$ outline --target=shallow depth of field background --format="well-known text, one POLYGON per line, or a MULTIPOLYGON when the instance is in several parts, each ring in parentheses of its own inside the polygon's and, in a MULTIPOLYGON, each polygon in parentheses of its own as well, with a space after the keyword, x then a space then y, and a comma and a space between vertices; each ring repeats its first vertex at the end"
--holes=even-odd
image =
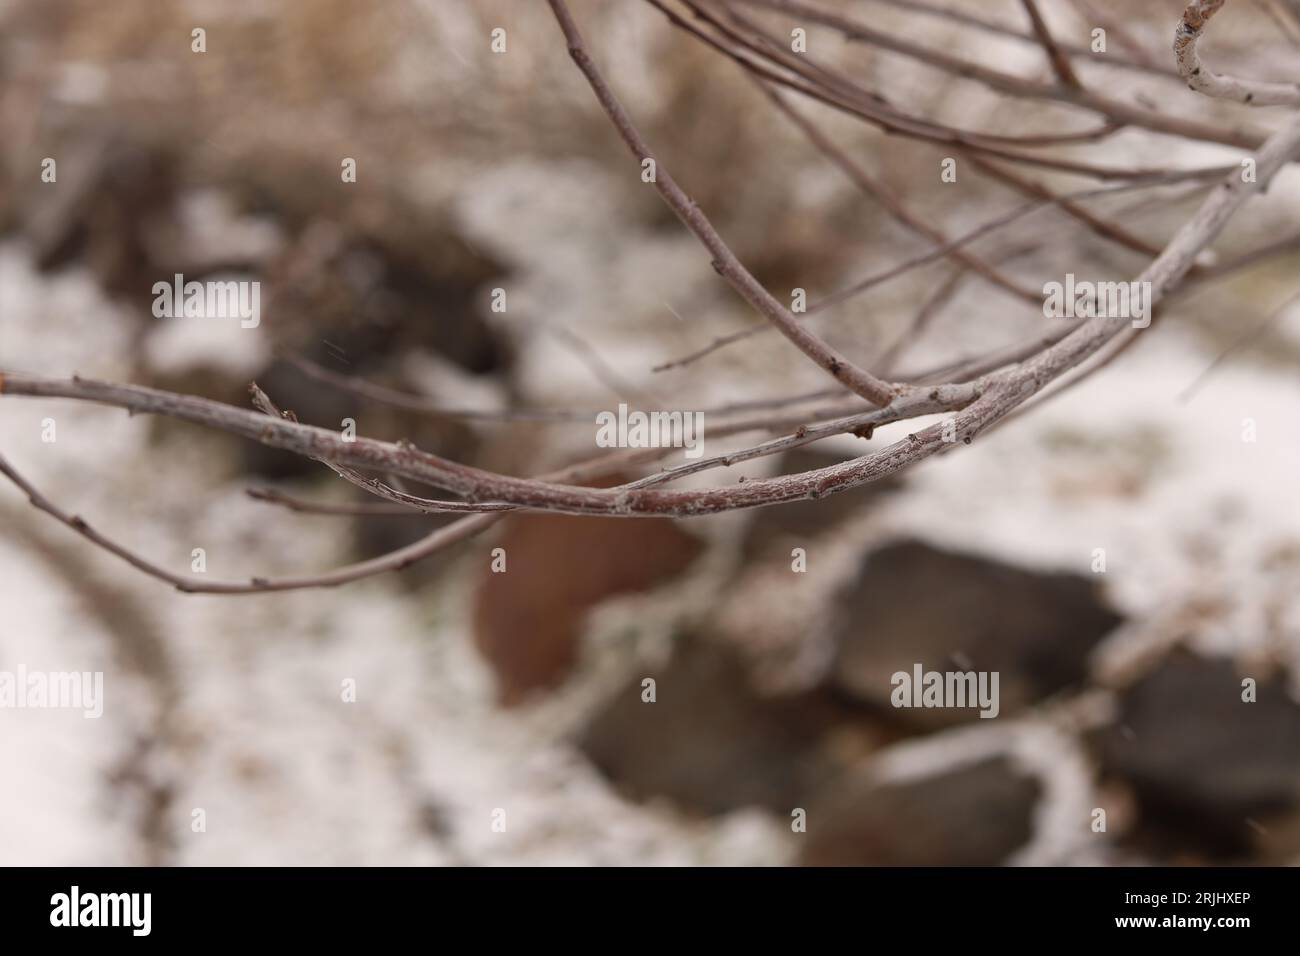
MULTIPOLYGON (((1185 298, 1110 368, 975 442, 889 482, 820 502, 685 522, 518 517, 411 570, 333 590, 235 598, 179 595, 92 548, 0 485, 0 670, 104 670, 105 714, 0 709, 0 864, 627 864, 1295 862, 1300 852, 1300 305, 1233 349, 1299 288, 1297 253, 1185 298), (1000 672, 1001 715, 892 709, 888 675, 911 666, 1000 672), (508 573, 488 573, 492 548, 507 548, 508 573), (1258 702, 1241 702, 1241 678, 1258 681, 1258 702), (807 551, 808 573, 790 572, 794 547, 807 551)), ((822 375, 775 334, 757 335, 681 369, 650 370, 755 321, 648 185, 596 107, 543 3, 454 0, 0 1, 0 368, 150 384, 245 405, 251 379, 305 421, 415 443, 461 461, 527 475, 594 453, 595 425, 450 423, 360 400, 306 378, 275 356, 286 353, 460 407, 702 408, 817 389, 822 375), (152 319, 150 286, 175 274, 260 280, 263 323, 152 319), (38 180, 44 156, 58 158, 58 184, 38 180), (505 27, 509 52, 493 56, 488 33, 505 27), (358 183, 340 183, 341 158, 357 159, 358 183), (508 290, 508 312, 490 312, 492 288, 508 290), (193 27, 206 28, 208 53, 190 52, 193 27)), ((179 572, 201 546, 213 577, 302 573, 374 555, 426 533, 436 519, 297 515, 245 495, 254 486, 340 503, 360 500, 323 467, 192 427, 81 404, 0 397, 0 451, 60 505, 179 572), (57 442, 40 441, 44 418, 56 419, 57 442)), ((822 294, 925 250, 771 110, 738 70, 637 1, 572 2, 593 54, 667 166, 769 288, 822 294)), ((810 27, 810 50, 928 116, 1013 134, 1086 119, 990 92, 810 27)), ((803 106, 900 197, 956 234, 1024 201, 971 176, 940 184, 942 153, 803 106)), ((1031 289, 1064 275, 1127 280, 1146 263, 1049 210, 978 246, 1031 289)), ((916 367, 1028 338, 1042 315, 969 277, 902 362, 916 367)), ((833 344, 868 365, 952 272, 937 262, 816 319, 833 344)), ((1296 76, 1300 47, 1260 4, 1237 3, 1214 22, 1204 53, 1223 69, 1272 80, 1296 76)), ((1048 77, 1041 50, 873 4, 825 1, 888 31, 1031 78, 1048 77)), ((1268 125, 1278 114, 1207 103, 1180 84, 1083 65, 1086 81, 1174 114, 1268 125)), ((1237 163, 1234 150, 1126 132, 1068 154, 1117 165, 1237 163)), ((1289 169, 1234 222, 1218 249, 1240 253, 1300 223, 1300 171, 1289 169)), ((1196 206, 1187 190, 1168 187, 1095 204, 1139 234, 1161 243, 1196 206)), ((906 434, 895 427, 700 476, 709 485, 852 457, 906 434)), ((1182 4, 1095 1, 1164 63, 1182 4)), ((1086 44, 1092 25, 1066 2, 1041 0, 1060 38, 1086 44)), ((967 2, 960 8, 1022 27, 1018 2, 967 2)), ((1087 182, 1029 171, 1063 192, 1087 182)), ((707 455, 759 440, 708 440, 707 455)))

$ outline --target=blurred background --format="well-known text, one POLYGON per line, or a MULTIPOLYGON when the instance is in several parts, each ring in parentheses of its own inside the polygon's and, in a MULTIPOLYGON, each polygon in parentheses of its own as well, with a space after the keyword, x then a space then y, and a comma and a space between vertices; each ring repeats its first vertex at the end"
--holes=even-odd
MULTIPOLYGON (((1297 281, 1300 174, 1292 167, 1241 213, 1201 267, 1281 241, 1274 255, 1189 290, 1108 367, 975 441, 889 481, 819 501, 686 521, 519 516, 407 570, 334 589, 233 597, 181 594, 128 568, 0 487, 0 669, 104 671, 104 717, 57 710, 0 710, 0 864, 590 864, 635 865, 1289 863, 1300 859, 1300 312, 1297 281), (890 674, 913 667, 999 672, 1000 716, 890 707, 890 674), (490 572, 494 547, 508 554, 508 573, 490 572)), ((436 416, 356 394, 304 369, 324 369, 455 408, 700 409, 817 391, 825 376, 775 334, 758 334, 674 364, 757 322, 641 176, 575 68, 545 4, 482 0, 0 0, 0 368, 146 384, 246 405, 252 379, 305 422, 398 440, 485 468, 532 475, 596 453, 594 422, 536 423, 436 416), (175 275, 261 282, 262 323, 153 318, 152 285, 175 275), (57 159, 57 182, 41 182, 44 158, 57 159)), ((637 0, 571 2, 593 56, 663 162, 778 299, 797 286, 816 298, 933 248, 819 152, 731 63, 637 0)), ((391 551, 447 518, 298 513, 246 494, 250 487, 347 507, 367 499, 318 464, 194 427, 77 402, 0 400, 0 451, 53 501, 180 574, 201 547, 213 578, 301 574, 391 551)), ((904 334, 903 369, 938 366, 1035 336, 1041 308, 942 259, 811 318, 830 343, 869 367, 904 334)), ((1268 130, 1283 113, 1209 102, 1166 74, 1180 2, 1040 1, 1059 40, 1086 48, 1100 25, 1113 53, 1153 69, 1074 61, 1089 87, 1173 117, 1268 130)), ((751 11, 779 37, 806 25, 810 54, 931 119, 1012 136, 1085 129, 1093 119, 1066 105, 1006 96, 781 12, 751 11)), ((962 165, 956 183, 939 182, 944 147, 888 135, 818 105, 795 103, 899 202, 956 236, 1025 203, 1025 196, 962 165)), ((1051 207, 970 246, 1025 290, 1064 278, 1132 279, 1150 259, 1051 207)), ((1044 83, 1052 74, 1037 44, 897 3, 818 1, 888 34, 1044 83)), ((1211 26, 1203 55, 1222 71, 1280 81, 1300 67, 1300 21, 1285 1, 1233 3, 1211 26)), ((1129 129, 1040 153, 1114 166, 1234 165, 1241 150, 1129 129)), ((1158 249, 1204 195, 1185 183, 1103 198, 1087 206, 1158 249)), ((881 448, 907 433, 896 426, 697 476, 685 488, 815 468, 881 448)), ((948 8, 1023 34, 1026 11, 1015 0, 937 0, 948 8)), ((1030 168, 1025 177, 1061 193, 1091 180, 1030 168)), ((706 455, 755 444, 763 434, 708 438, 706 455)))

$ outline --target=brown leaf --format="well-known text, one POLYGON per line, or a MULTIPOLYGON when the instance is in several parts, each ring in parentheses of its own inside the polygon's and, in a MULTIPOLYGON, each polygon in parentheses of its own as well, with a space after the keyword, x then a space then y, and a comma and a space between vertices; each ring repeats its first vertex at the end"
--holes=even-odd
POLYGON ((559 684, 575 665, 582 622, 588 610, 610 596, 646 590, 679 574, 703 549, 699 539, 682 531, 673 520, 600 518, 521 513, 503 521, 504 533, 497 546, 506 549, 506 572, 496 574, 486 567, 476 600, 474 627, 476 645, 497 676, 501 702, 507 706, 518 704, 528 692, 559 684))

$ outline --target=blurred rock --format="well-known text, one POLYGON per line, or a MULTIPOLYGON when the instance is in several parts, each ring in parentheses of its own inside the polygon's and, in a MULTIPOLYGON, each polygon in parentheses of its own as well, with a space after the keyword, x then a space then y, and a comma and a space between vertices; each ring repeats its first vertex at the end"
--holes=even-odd
POLYGON ((464 249, 448 226, 440 229, 435 220, 423 231, 371 226, 357 227, 323 218, 311 219, 288 250, 268 268, 265 296, 273 333, 280 349, 299 350, 329 342, 335 355, 346 358, 346 368, 332 362, 332 369, 358 375, 415 350, 431 350, 470 372, 482 374, 503 369, 509 363, 509 347, 482 318, 488 295, 481 285, 504 271, 500 264, 464 249))
POLYGON ((739 656, 733 648, 696 636, 680 636, 671 659, 663 668, 648 668, 611 697, 605 707, 592 715, 578 743, 585 753, 621 790, 634 799, 667 798, 681 808, 709 815, 754 805, 788 818, 793 808, 806 805, 838 776, 843 764, 875 749, 883 741, 869 723, 855 725, 860 716, 831 695, 821 691, 766 697, 753 690, 739 656), (642 700, 642 679, 655 679, 656 700, 651 704, 642 700))
POLYGON ((684 570, 702 550, 702 543, 669 519, 634 519, 582 517, 547 514, 518 514, 503 520, 503 532, 493 546, 505 549, 506 572, 491 572, 486 547, 482 553, 483 575, 474 606, 474 634, 477 647, 496 675, 501 703, 508 706, 520 703, 530 692, 560 684, 575 665, 583 620, 589 610, 610 596, 646 590, 670 580, 684 570))
MULTIPOLYGON (((830 609, 842 576, 862 550, 855 526, 903 483, 890 479, 837 495, 754 510, 749 514, 740 549, 740 568, 713 606, 708 626, 712 635, 729 641, 744 656, 746 669, 755 688, 764 693, 780 694, 808 690, 823 680, 831 656, 830 609), (795 548, 803 549, 796 567, 795 548)), ((800 448, 783 454, 777 465, 778 474, 797 474, 842 463, 845 456, 800 448)))
POLYGON ((1078 575, 1037 573, 984 558, 941 550, 919 541, 905 541, 884 547, 866 556, 854 583, 839 596, 836 609, 833 684, 857 699, 892 711, 899 720, 924 729, 978 720, 978 708, 891 708, 891 675, 902 670, 910 675, 918 662, 925 671, 999 672, 1000 716, 1009 716, 1046 696, 1083 681, 1088 653, 1122 619, 1102 602, 1092 581, 1078 575))
POLYGON ((991 866, 1005 862, 1009 855, 1029 842, 1033 834, 1033 812, 1043 787, 1036 778, 1016 769, 1007 758, 997 757, 917 780, 895 783, 880 783, 864 779, 845 786, 824 803, 810 807, 800 863, 811 866, 991 866))
POLYGON ((153 285, 181 273, 188 282, 236 273, 258 278, 265 331, 278 349, 301 351, 330 340, 346 353, 353 374, 417 350, 429 350, 478 375, 504 369, 510 362, 510 346, 485 320, 489 280, 502 276, 506 267, 466 242, 443 209, 430 207, 412 215, 411 198, 392 185, 339 190, 338 171, 274 154, 223 170, 201 188, 192 188, 194 158, 169 145, 167 131, 148 134, 140 130, 104 132, 91 128, 59 144, 57 182, 13 194, 2 213, 0 228, 18 230, 33 242, 40 269, 85 264, 113 297, 124 302, 145 329, 152 324, 153 285))
POLYGON ((20 193, 15 200, 17 225, 35 244, 38 266, 43 270, 58 269, 74 263, 85 263, 105 290, 135 307, 142 318, 148 315, 154 282, 170 277, 173 264, 160 262, 151 235, 167 228, 175 213, 180 163, 172 151, 151 143, 126 141, 120 137, 95 132, 69 140, 59 158, 57 182, 20 193))
POLYGON ((1104 773, 1124 780, 1136 793, 1145 845, 1159 854, 1196 854, 1219 858, 1239 858, 1254 853, 1278 863, 1300 850, 1300 705, 1289 696, 1281 679, 1258 679, 1255 703, 1242 701, 1244 676, 1229 661, 1206 659, 1178 651, 1122 694, 1118 720, 1097 738, 1104 773))

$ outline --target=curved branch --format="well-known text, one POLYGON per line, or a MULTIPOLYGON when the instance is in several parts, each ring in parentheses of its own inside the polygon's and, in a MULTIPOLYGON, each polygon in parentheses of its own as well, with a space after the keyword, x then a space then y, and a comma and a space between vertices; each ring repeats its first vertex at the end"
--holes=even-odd
POLYGON ((1190 89, 1213 98, 1225 99, 1252 106, 1300 106, 1300 85, 1277 83, 1240 79, 1217 73, 1202 64, 1197 48, 1197 43, 1207 23, 1224 5, 1227 0, 1193 0, 1186 8, 1175 33, 1174 50, 1179 73, 1187 82, 1190 89))
MULTIPOLYGON (((908 389, 882 408, 811 427, 744 452, 674 468, 627 486, 597 490, 558 482, 580 480, 594 468, 589 462, 541 479, 514 478, 451 462, 401 442, 395 444, 362 438, 346 441, 337 433, 203 399, 155 390, 73 378, 65 381, 18 374, 0 375, 0 393, 71 398, 171 417, 213 427, 338 466, 378 469, 452 491, 473 503, 482 501, 563 513, 620 516, 691 516, 821 497, 877 480, 950 447, 951 435, 969 443, 1068 372, 1078 369, 1130 327, 1125 319, 1094 317, 1025 361, 975 382, 908 389), (664 490, 645 487, 686 474, 812 440, 859 422, 865 426, 939 412, 956 412, 944 425, 934 424, 866 456, 804 473, 698 490, 664 490)), ((34 505, 134 566, 185 591, 240 593, 333 585, 401 567, 489 526, 499 516, 479 513, 436 531, 420 542, 373 560, 311 577, 201 583, 175 575, 135 555, 50 503, 0 456, 0 472, 24 490, 34 505)), ((1257 181, 1243 182, 1235 167, 1135 281, 1150 283, 1152 307, 1170 295, 1189 272, 1198 253, 1213 241, 1247 198, 1264 189, 1280 168, 1300 154, 1300 119, 1294 119, 1267 140, 1257 157, 1257 181)), ((565 30, 574 56, 634 151, 641 142, 581 49, 563 0, 548 0, 565 30)), ((692 227, 711 250, 711 228, 674 185, 665 198, 692 227)))
MULTIPOLYGON (((833 468, 798 476, 749 482, 739 486, 686 491, 632 490, 616 488, 595 489, 543 480, 507 476, 451 461, 421 450, 408 442, 390 443, 360 436, 347 441, 336 431, 269 416, 216 401, 138 386, 114 384, 76 377, 66 380, 12 373, 0 377, 0 394, 68 398, 124 408, 136 413, 159 414, 231 433, 335 466, 370 469, 412 479, 459 494, 469 503, 511 504, 518 507, 567 513, 618 516, 689 516, 817 497, 829 492, 817 483, 828 478, 836 491, 843 477, 833 468)), ((843 430, 965 407, 980 393, 976 386, 968 384, 910 390, 888 406, 842 421, 843 430)), ((897 465, 915 460, 909 452, 897 465)), ((874 480, 867 471, 857 481, 874 480)))
POLYGON ((405 568, 428 556, 483 531, 501 517, 494 514, 473 515, 437 529, 418 541, 378 557, 314 575, 267 578, 253 577, 247 580, 206 580, 176 574, 135 553, 94 529, 81 517, 67 513, 54 504, 17 472, 4 457, 0 455, 0 472, 22 490, 37 509, 53 517, 95 545, 119 558, 149 576, 167 583, 184 593, 249 594, 335 586, 405 568))

